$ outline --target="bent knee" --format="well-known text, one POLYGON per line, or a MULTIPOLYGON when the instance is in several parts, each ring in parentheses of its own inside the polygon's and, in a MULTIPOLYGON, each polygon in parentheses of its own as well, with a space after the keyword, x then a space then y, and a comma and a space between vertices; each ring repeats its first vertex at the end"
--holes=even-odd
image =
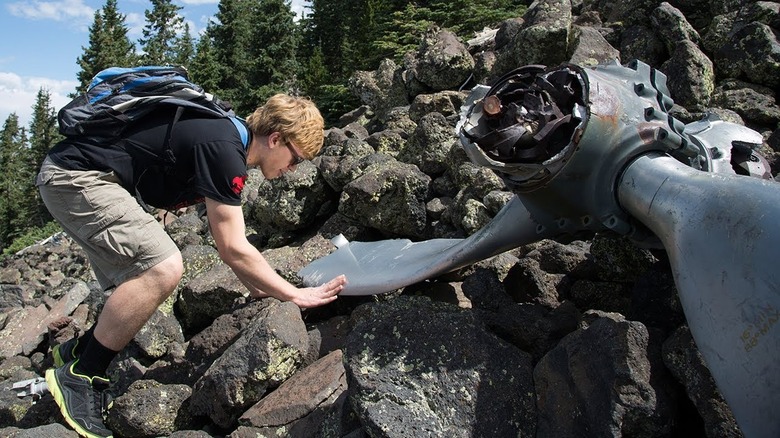
POLYGON ((184 272, 183 261, 180 252, 177 252, 156 265, 152 269, 154 272, 157 282, 170 294, 176 287, 182 278, 184 272))

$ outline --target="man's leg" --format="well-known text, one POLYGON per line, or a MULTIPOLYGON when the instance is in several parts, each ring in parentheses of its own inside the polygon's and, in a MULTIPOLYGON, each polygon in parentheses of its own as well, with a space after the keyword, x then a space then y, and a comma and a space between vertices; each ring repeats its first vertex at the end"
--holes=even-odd
MULTIPOLYGON (((105 427, 103 418, 107 404, 104 391, 110 386, 105 371, 113 358, 128 343, 175 288, 183 273, 181 256, 176 246, 155 219, 141 208, 134 197, 121 186, 113 173, 94 171, 70 171, 54 166, 47 158, 36 182, 46 206, 71 237, 83 247, 96 271, 96 276, 104 289, 119 285, 107 301, 82 351, 63 365, 46 371, 46 382, 66 421, 81 435, 87 437, 109 437, 113 434, 105 427)), ((80 347, 69 350, 79 353, 80 347)))
POLYGON ((177 251, 175 254, 136 277, 129 279, 117 287, 107 300, 99 317, 93 336, 105 347, 115 351, 120 351, 126 346, 149 319, 155 311, 175 289, 183 275, 183 267, 181 254, 177 251))
POLYGON ((174 291, 183 274, 183 265, 180 252, 176 252, 165 260, 153 266, 139 275, 128 279, 117 287, 105 303, 92 334, 92 338, 88 340, 74 368, 75 373, 90 376, 105 376, 108 367, 115 356, 126 346, 149 319, 162 302, 174 291))

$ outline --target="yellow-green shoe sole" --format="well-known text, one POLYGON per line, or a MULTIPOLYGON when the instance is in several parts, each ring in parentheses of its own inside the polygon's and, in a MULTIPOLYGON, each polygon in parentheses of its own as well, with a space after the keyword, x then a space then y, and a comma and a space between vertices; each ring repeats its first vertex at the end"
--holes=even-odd
POLYGON ((62 415, 66 422, 81 436, 87 438, 113 438, 113 436, 105 437, 93 434, 85 430, 79 423, 72 419, 68 412, 64 402, 64 398, 55 375, 55 369, 48 369, 45 373, 45 379, 49 390, 55 401, 59 407, 62 415))

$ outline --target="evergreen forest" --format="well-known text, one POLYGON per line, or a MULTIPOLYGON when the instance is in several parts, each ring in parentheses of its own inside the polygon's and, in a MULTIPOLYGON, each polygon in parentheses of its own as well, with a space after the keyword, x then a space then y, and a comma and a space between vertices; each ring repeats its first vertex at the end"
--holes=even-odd
MULTIPOLYGON (((307 0, 305 16, 296 18, 287 0, 220 0, 216 15, 201 34, 195 36, 180 14, 182 7, 170 0, 149 0, 142 35, 136 42, 129 39, 126 17, 119 12, 117 0, 108 0, 94 14, 87 45, 76 60, 78 85, 72 96, 83 92, 97 72, 109 66, 178 65, 188 68, 191 80, 222 99, 231 102, 238 115, 247 115, 272 95, 279 92, 307 96, 316 102, 330 125, 341 115, 357 107, 360 102, 347 90, 347 81, 355 70, 375 70, 382 59, 389 58, 401 63, 406 53, 416 50, 422 35, 433 26, 450 29, 465 40, 484 28, 496 25, 505 18, 521 16, 527 2, 516 0, 307 0)), ((30 125, 24 127, 14 112, 5 120, 0 131, 0 250, 7 256, 59 230, 41 201, 34 184, 35 176, 49 148, 59 141, 56 114, 49 91, 42 89, 38 92, 30 125)))

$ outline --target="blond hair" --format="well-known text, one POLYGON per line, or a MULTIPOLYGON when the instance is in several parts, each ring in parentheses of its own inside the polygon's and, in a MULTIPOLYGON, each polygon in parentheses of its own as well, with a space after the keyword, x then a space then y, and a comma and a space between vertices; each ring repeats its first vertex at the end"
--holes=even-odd
POLYGON ((254 135, 266 136, 278 131, 281 135, 282 141, 293 144, 302 151, 304 158, 311 159, 318 154, 324 142, 324 121, 317 107, 311 100, 301 97, 295 97, 283 94, 278 94, 273 96, 263 105, 257 108, 246 120, 249 127, 254 135))

